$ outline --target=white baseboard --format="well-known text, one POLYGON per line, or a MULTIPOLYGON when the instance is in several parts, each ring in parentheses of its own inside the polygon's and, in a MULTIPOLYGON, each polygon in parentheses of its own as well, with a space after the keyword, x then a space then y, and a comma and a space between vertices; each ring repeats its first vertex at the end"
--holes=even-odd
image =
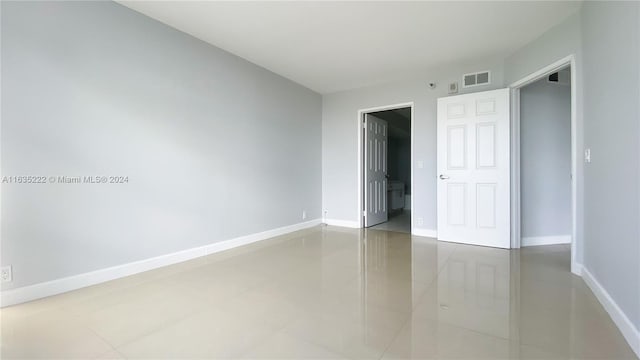
POLYGON ((572 261, 571 264, 571 272, 576 275, 582 277, 583 275, 583 265, 577 262, 572 261))
POLYGON ((321 219, 309 221, 231 239, 156 257, 81 274, 23 287, 2 291, 0 298, 0 307, 5 307, 74 290, 112 280, 124 277, 204 256, 244 245, 308 228, 321 224, 321 219))
POLYGON ((350 228, 360 228, 360 226, 359 222, 355 221, 342 220, 330 219, 325 219, 324 222, 326 225, 350 228))
POLYGON ((640 332, 617 304, 606 290, 588 270, 585 266, 582 270, 583 279, 598 299, 619 329, 637 356, 640 357, 640 332))
POLYGON ((565 244, 571 244, 571 235, 553 235, 551 236, 524 237, 522 237, 522 246, 536 246, 542 245, 565 244))
POLYGON ((427 237, 433 238, 437 238, 437 230, 429 229, 413 228, 412 231, 412 235, 427 237))

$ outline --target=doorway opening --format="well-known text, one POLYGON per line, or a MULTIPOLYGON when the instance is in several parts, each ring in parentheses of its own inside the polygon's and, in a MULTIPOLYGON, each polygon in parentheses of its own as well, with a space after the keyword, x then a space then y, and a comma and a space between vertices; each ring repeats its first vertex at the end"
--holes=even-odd
POLYGON ((410 233, 412 229, 412 144, 413 104, 407 103, 359 111, 360 142, 359 147, 360 194, 359 209, 360 226, 364 228, 410 233))
POLYGON ((575 61, 572 55, 534 73, 511 85, 512 93, 512 182, 512 248, 541 245, 553 245, 570 248, 571 258, 571 272, 580 274, 580 267, 576 260, 576 215, 577 211, 576 194, 576 169, 577 165, 576 120, 575 61))
POLYGON ((520 152, 521 174, 520 182, 521 194, 521 246, 571 244, 571 163, 570 142, 571 138, 570 77, 570 68, 565 68, 521 88, 520 93, 520 152))

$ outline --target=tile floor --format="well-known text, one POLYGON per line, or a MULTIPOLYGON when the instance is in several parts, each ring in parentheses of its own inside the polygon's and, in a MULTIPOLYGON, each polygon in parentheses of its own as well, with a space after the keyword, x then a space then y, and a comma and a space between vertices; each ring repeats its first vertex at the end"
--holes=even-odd
POLYGON ((411 210, 404 210, 396 214, 390 215, 388 221, 374 226, 369 229, 376 230, 382 230, 393 231, 398 232, 411 233, 411 210))
POLYGON ((512 251, 439 242, 402 233, 372 230, 365 231, 320 226, 202 258, 45 299, 0 310, 2 359, 21 358, 81 358, 85 359, 154 358, 338 359, 479 358, 566 359, 570 358, 635 359, 631 350, 600 304, 581 279, 569 273, 569 247, 565 245, 538 247, 512 251))

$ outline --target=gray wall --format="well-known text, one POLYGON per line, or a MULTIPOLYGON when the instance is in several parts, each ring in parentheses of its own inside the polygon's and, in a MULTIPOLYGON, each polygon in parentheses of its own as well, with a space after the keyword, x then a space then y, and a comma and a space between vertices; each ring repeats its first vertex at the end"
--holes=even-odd
POLYGON ((505 59, 504 70, 505 85, 509 85, 514 82, 570 54, 575 54, 579 58, 581 54, 581 14, 577 13, 543 34, 538 38, 529 43, 512 54, 505 59))
POLYGON ((577 144, 579 160, 577 164, 577 240, 578 246, 577 261, 596 278, 636 327, 640 329, 640 192, 639 155, 640 151, 639 106, 640 102, 639 45, 639 33, 640 5, 636 2, 589 2, 584 3, 581 12, 565 21, 505 59, 505 83, 509 84, 567 55, 574 54, 576 58, 577 144), (592 163, 586 164, 581 160, 584 148, 592 148, 592 163))
POLYGON ((461 93, 490 90, 503 87, 503 64, 501 59, 485 59, 463 64, 453 64, 440 68, 435 68, 426 73, 416 74, 412 79, 347 91, 323 95, 322 132, 322 164, 323 207, 327 219, 357 223, 360 215, 357 190, 359 181, 358 176, 358 110, 409 102, 414 102, 414 142, 412 207, 417 229, 435 230, 437 225, 436 192, 436 114, 437 98, 447 96, 447 84, 452 81, 461 81, 462 74, 481 70, 492 70, 492 85, 461 89, 461 93), (428 88, 428 82, 437 82, 437 88, 433 90, 428 88), (417 168, 417 162, 423 162, 423 168, 417 168), (422 218, 422 225, 418 224, 422 218))
POLYGON ((2 175, 128 175, 129 184, 82 185, 76 184, 2 185, 2 264, 13 264, 14 282, 1 285, 6 289, 33 284, 204 245, 244 235, 302 222, 301 211, 307 210, 307 220, 321 217, 321 96, 290 81, 113 2, 2 2, 2 112, 1 145, 2 175))
MULTIPOLYGON (((574 55, 576 65, 574 70, 577 75, 573 78, 576 88, 576 146, 580 155, 584 147, 583 100, 583 67, 581 25, 581 12, 570 17, 509 56, 504 60, 505 78, 505 85, 508 86, 526 76, 570 55, 574 55)), ((578 263, 583 264, 584 215, 583 210, 584 204, 584 164, 581 160, 576 162, 576 202, 577 208, 576 221, 576 239, 572 239, 577 244, 576 259, 578 263)))
POLYGON ((636 327, 640 329, 640 99, 640 4, 636 2, 621 3, 615 2, 585 2, 583 9, 584 92, 585 96, 584 107, 585 146, 591 149, 592 162, 585 166, 585 241, 584 264, 610 295, 636 327))
POLYGON ((522 225, 521 232, 523 237, 552 236, 571 235, 571 90, 570 86, 550 83, 543 79, 521 88, 520 109, 521 115, 520 119, 521 171, 521 209, 522 225))

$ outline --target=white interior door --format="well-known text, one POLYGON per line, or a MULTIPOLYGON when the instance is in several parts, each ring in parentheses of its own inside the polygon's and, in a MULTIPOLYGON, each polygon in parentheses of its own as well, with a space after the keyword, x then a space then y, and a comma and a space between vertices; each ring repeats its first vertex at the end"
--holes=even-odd
POLYGON ((510 153, 509 88, 491 91, 447 97, 438 99, 437 120, 437 155, 438 183, 437 188, 438 236, 439 240, 503 248, 510 248, 510 153))
POLYGON ((365 148, 364 154, 365 158, 364 184, 365 182, 364 201, 365 228, 371 226, 388 221, 387 200, 387 149, 388 145, 387 138, 387 122, 372 115, 366 113, 364 122, 365 132, 364 144, 365 148))

